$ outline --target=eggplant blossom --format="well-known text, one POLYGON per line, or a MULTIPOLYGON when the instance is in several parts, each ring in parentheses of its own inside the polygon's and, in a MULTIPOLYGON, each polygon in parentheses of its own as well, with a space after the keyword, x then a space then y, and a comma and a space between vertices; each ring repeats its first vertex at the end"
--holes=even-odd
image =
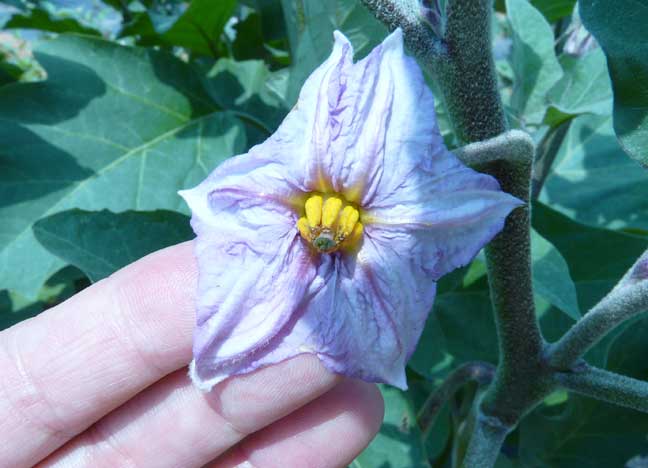
POLYGON ((273 135, 244 154, 225 161, 194 189, 181 192, 192 211, 192 226, 196 233, 195 250, 199 268, 197 318, 190 375, 197 386, 208 392, 217 382, 305 353, 315 354, 330 371, 406 389, 405 365, 416 345, 434 301, 437 280, 446 273, 470 262, 479 250, 500 231, 509 212, 523 203, 501 190, 495 179, 466 167, 445 147, 435 119, 433 98, 415 61, 403 53, 402 31, 396 30, 366 57, 354 64, 352 46, 342 33, 336 32, 332 54, 305 82, 297 103, 273 135))

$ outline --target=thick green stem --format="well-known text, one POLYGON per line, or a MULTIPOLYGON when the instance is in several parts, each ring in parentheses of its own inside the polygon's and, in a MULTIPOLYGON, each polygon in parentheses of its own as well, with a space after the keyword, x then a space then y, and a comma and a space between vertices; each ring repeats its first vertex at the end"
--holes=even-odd
MULTIPOLYGON (((465 466, 493 466, 507 432, 517 424, 520 418, 545 396, 553 384, 548 381, 549 374, 543 360, 544 343, 535 314, 531 275, 529 198, 534 149, 533 144, 501 145, 501 156, 493 158, 494 151, 485 151, 483 160, 476 154, 476 164, 479 169, 492 175, 500 182, 502 189, 527 203, 524 207, 516 209, 507 219, 503 230, 486 249, 489 281, 500 345, 500 360, 494 382, 489 386, 479 407, 465 466)), ((491 30, 492 0, 452 0, 447 4, 445 33, 440 41, 431 29, 413 28, 413 38, 407 38, 407 43, 432 73, 442 91, 445 104, 457 137, 464 142, 477 142, 502 135, 507 128, 498 88, 491 50, 491 30)), ((423 20, 414 20, 416 0, 363 0, 372 12, 392 29, 401 25, 407 35, 412 22, 421 26, 423 20)))
POLYGON ((446 33, 443 39, 443 53, 428 64, 443 93, 443 98, 455 132, 460 141, 468 143, 487 139, 503 133, 507 127, 500 97, 491 46, 491 19, 493 7, 493 0, 451 0, 447 7, 446 33))
POLYGON ((446 379, 437 390, 430 394, 421 409, 417 418, 418 423, 422 431, 425 433, 432 427, 437 416, 446 401, 452 397, 461 387, 470 382, 475 382, 479 385, 484 385, 490 383, 494 375, 495 367, 489 363, 483 362, 468 362, 455 369, 446 379))
POLYGON ((569 372, 561 372, 554 374, 555 381, 564 388, 573 392, 625 407, 648 413, 648 382, 639 380, 590 366, 584 365, 576 370, 569 372))
POLYGON ((556 369, 568 369, 593 346, 617 326, 642 312, 648 310, 648 279, 634 282, 626 275, 627 281, 623 281, 616 287, 584 316, 557 342, 549 347, 549 364, 556 369))
POLYGON ((414 54, 428 64, 442 53, 443 46, 441 40, 437 37, 421 15, 418 0, 361 0, 373 15, 391 30, 401 27, 403 31, 405 43, 414 54))
POLYGON ((520 165, 525 166, 529 164, 534 152, 534 144, 532 138, 525 132, 518 130, 511 130, 496 137, 483 141, 473 143, 459 148, 452 152, 465 164, 474 168, 482 169, 485 164, 505 161, 516 166, 520 165))
MULTIPOLYGON (((504 229, 491 243, 486 250, 492 299, 496 316, 500 347, 500 364, 497 377, 498 385, 508 388, 526 380, 535 381, 532 377, 542 365, 541 358, 544 344, 535 315, 532 291, 531 274, 529 211, 528 205, 514 211, 508 218, 504 229)), ((468 145, 456 151, 457 156, 465 163, 495 176, 500 182, 504 190, 528 202, 531 170, 534 148, 532 139, 524 132, 514 130, 489 140, 468 145)), ((486 401, 492 401, 495 396, 491 391, 486 401)))
POLYGON ((511 428, 503 425, 499 419, 487 416, 477 409, 471 439, 461 466, 465 468, 490 468, 494 466, 496 462, 503 444, 511 428))
POLYGON ((461 142, 468 143, 487 139, 504 132, 507 128, 491 51, 491 20, 493 0, 453 0, 448 3, 443 37, 439 38, 421 14, 421 7, 418 0, 362 0, 366 7, 390 29, 402 28, 407 46, 417 56, 439 84, 456 135, 461 142))
MULTIPOLYGON (((547 390, 546 379, 547 370, 542 359, 544 344, 535 315, 532 291, 531 276, 529 210, 527 205, 514 211, 508 218, 504 229, 491 243, 486 250, 491 291, 500 345, 500 361, 494 384, 489 388, 484 398, 482 411, 489 417, 498 418, 505 424, 514 425, 525 412, 544 396, 547 390)), ((500 182, 504 190, 527 202, 529 198, 530 179, 534 148, 531 138, 523 132, 513 130, 486 141, 471 144, 456 151, 458 157, 467 164, 494 175, 500 182)))

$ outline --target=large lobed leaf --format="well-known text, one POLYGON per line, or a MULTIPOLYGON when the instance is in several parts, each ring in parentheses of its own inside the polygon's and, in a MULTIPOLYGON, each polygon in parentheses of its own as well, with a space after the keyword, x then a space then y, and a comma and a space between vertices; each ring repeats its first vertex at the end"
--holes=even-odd
POLYGON ((133 22, 124 28, 121 35, 125 36, 130 35, 136 36, 138 44, 147 46, 162 45, 170 47, 177 46, 183 47, 196 54, 217 57, 218 53, 220 38, 226 23, 231 17, 236 5, 236 0, 219 0, 215 2, 210 0, 192 0, 186 10, 182 10, 183 4, 179 2, 170 2, 166 4, 155 2, 143 13, 138 15, 133 22), (165 11, 168 7, 172 11, 165 11))
MULTIPOLYGON (((589 468, 630 466, 626 462, 635 457, 646 455, 646 435, 648 431, 648 419, 644 413, 575 395, 571 395, 561 404, 543 404, 522 422, 520 428, 520 455, 523 466, 547 466, 559 468, 567 468, 580 467, 589 468)), ((645 380, 648 376, 645 360, 648 349, 648 320, 645 318, 632 324, 614 342, 610 348, 606 368, 626 375, 645 380)))
POLYGON ((546 239, 533 229, 531 233, 532 247, 532 267, 534 292, 561 310, 574 320, 578 320, 581 315, 579 308, 575 286, 571 278, 568 265, 558 250, 546 239))
POLYGON ((648 167, 648 0, 581 0, 579 3, 581 16, 586 27, 597 39, 606 53, 609 71, 614 91, 614 129, 624 149, 631 157, 648 167))
POLYGON ((84 25, 75 19, 70 17, 57 17, 51 13, 41 8, 33 8, 18 14, 13 15, 11 19, 4 25, 4 29, 32 29, 60 33, 81 33, 91 35, 100 35, 99 31, 90 27, 84 25))
POLYGON ((574 120, 560 149, 551 172, 540 195, 540 200, 578 221, 587 224, 615 229, 630 228, 648 231, 648 171, 642 170, 640 164, 626 157, 614 135, 610 116, 592 116, 581 116, 574 120))
POLYGON ((297 97, 302 84, 309 74, 329 56, 331 48, 321 46, 325 44, 332 44, 333 31, 337 29, 343 32, 353 44, 356 55, 361 57, 367 53, 383 39, 387 33, 386 27, 376 19, 372 15, 358 0, 281 0, 284 11, 288 36, 292 53, 292 62, 289 91, 287 99, 289 103, 293 103, 297 97))
POLYGON ((561 77, 563 72, 554 52, 554 39, 553 32, 543 15, 526 0, 506 0, 506 7, 512 34, 513 45, 511 59, 515 79, 511 103, 517 118, 525 125, 537 125, 543 120, 545 112, 547 93, 561 77))
POLYGON ((49 74, 46 82, 8 85, 0 89, 0 220, 0 284, 33 298, 47 277, 64 265, 37 242, 31 227, 39 219, 67 209, 78 208, 89 210, 109 209, 113 211, 167 209, 184 209, 176 190, 194 186, 223 159, 246 150, 244 125, 229 112, 221 112, 203 89, 200 78, 191 67, 164 53, 124 47, 103 40, 77 36, 63 36, 42 44, 36 51, 37 58, 49 74))
MULTIPOLYGON (((579 304, 585 313, 610 291, 636 259, 646 248, 646 239, 639 236, 582 225, 540 203, 533 205, 533 227, 558 249, 568 264, 576 289, 579 304)), ((561 314, 552 313, 551 307, 540 307, 541 324, 546 337, 550 341, 558 339, 573 322, 564 320, 561 314)), ((613 333, 586 355, 593 365, 605 365, 609 345, 617 335, 613 333)))
POLYGON ((561 57, 560 61, 564 71, 564 75, 550 90, 547 97, 550 107, 547 117, 553 114, 555 120, 546 119, 552 126, 581 114, 610 115, 612 103, 612 92, 604 54, 599 47, 590 51, 581 57, 574 57, 566 54, 561 57))
POLYGON ((94 282, 106 277, 125 266, 152 252, 193 238, 193 232, 189 224, 189 217, 173 211, 163 210, 145 212, 129 211, 117 214, 106 210, 95 212, 74 209, 57 213, 38 221, 33 228, 36 238, 51 252, 82 271, 94 282))

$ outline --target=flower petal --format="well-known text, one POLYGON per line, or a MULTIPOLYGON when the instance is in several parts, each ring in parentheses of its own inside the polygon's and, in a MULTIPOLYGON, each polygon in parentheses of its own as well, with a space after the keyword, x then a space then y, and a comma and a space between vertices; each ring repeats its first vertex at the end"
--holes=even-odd
MULTIPOLYGON (((333 371, 368 381, 388 383, 405 390, 407 386, 405 371, 406 362, 413 352, 422 332, 427 317, 432 307, 436 291, 436 283, 431 281, 424 265, 418 259, 410 257, 407 244, 385 244, 383 240, 366 236, 356 259, 339 257, 326 272, 327 278, 320 267, 318 279, 324 277, 327 285, 323 287, 312 297, 306 313, 298 325, 311 332, 301 347, 317 354, 327 367, 333 371)), ((312 289, 318 288, 315 280, 312 289)))
POLYGON ((478 173, 462 164, 456 157, 442 147, 430 160, 420 162, 393 192, 384 194, 367 209, 363 218, 368 235, 411 245, 411 255, 422 259, 434 280, 453 270, 470 262, 483 246, 487 243, 503 228, 506 216, 514 209, 524 204, 518 199, 501 191, 498 182, 490 176, 478 173))
POLYGON ((199 388, 206 390, 230 375, 231 364, 244 362, 258 348, 269 342, 289 320, 301 301, 316 272, 311 254, 298 236, 295 226, 297 215, 284 198, 290 196, 289 186, 277 171, 281 166, 253 156, 246 155, 234 158, 219 167, 198 187, 181 193, 193 211, 192 226, 197 235, 195 250, 199 268, 199 278, 197 308, 197 325, 194 337, 194 361, 192 377, 199 388))
POLYGON ((298 185, 306 192, 318 191, 323 192, 332 189, 328 168, 330 164, 330 156, 327 152, 328 127, 320 123, 327 121, 326 103, 331 99, 335 99, 335 87, 344 87, 343 80, 351 66, 353 52, 351 44, 341 33, 336 31, 333 49, 328 59, 317 68, 307 79, 302 88, 297 102, 276 131, 266 142, 271 141, 282 149, 283 154, 278 156, 284 161, 290 161, 286 168, 298 185), (329 93, 329 82, 332 88, 329 93))
POLYGON ((381 245, 379 241, 367 240, 356 259, 335 255, 323 256, 315 279, 300 310, 269 343, 259 348, 246 360, 232 363, 228 370, 233 375, 247 373, 304 353, 315 353, 331 371, 373 382, 384 382, 406 390, 405 364, 414 350, 434 300, 436 284, 428 280, 427 273, 421 264, 409 258, 404 250, 381 245))
POLYGON ((302 353, 315 353, 332 371, 406 388, 405 365, 416 344, 433 303, 437 278, 468 261, 502 228, 507 214, 522 202, 501 192, 496 180, 465 167, 445 148, 435 120, 433 98, 415 61, 403 54, 402 33, 398 29, 360 63, 352 64, 353 49, 341 33, 336 33, 332 55, 307 79, 297 103, 275 134, 243 155, 223 163, 197 188, 182 193, 192 210, 199 266, 198 323, 195 335, 191 376, 199 387, 207 390, 228 376, 246 373, 302 353), (295 227, 308 191, 337 192, 361 206, 365 234, 357 256, 341 251, 316 256, 299 236, 295 227))
POLYGON ((406 55, 403 48, 402 30, 398 29, 391 34, 365 58, 354 64, 350 61, 354 51, 341 33, 335 32, 336 44, 330 57, 306 83, 297 106, 299 110, 308 102, 315 103, 314 114, 307 119, 302 115, 302 121, 307 121, 311 129, 307 129, 310 157, 301 158, 307 165, 300 171, 308 175, 302 184, 310 190, 321 191, 333 191, 344 194, 347 199, 362 205, 369 205, 381 192, 393 190, 419 161, 426 159, 442 141, 436 123, 433 96, 425 84, 422 72, 414 60, 406 55))
POLYGON ((315 99, 315 108, 310 149, 310 158, 305 158, 307 178, 304 182, 311 190, 332 191, 344 194, 348 200, 359 203, 376 188, 376 184, 382 176, 386 133, 394 95, 395 83, 391 56, 402 54, 402 33, 398 29, 364 59, 355 64, 351 62, 353 53, 351 46, 341 33, 335 32, 336 44, 329 60, 338 60, 335 66, 328 67, 328 73, 322 74, 319 84, 313 81, 306 84, 313 87, 318 86, 317 95, 305 86, 304 98, 315 99))

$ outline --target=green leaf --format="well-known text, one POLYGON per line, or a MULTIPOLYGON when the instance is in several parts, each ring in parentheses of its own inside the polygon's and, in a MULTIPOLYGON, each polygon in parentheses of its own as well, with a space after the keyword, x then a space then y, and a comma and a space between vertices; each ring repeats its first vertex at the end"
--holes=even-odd
POLYGON ((250 0, 261 19, 261 27, 265 41, 271 41, 282 40, 286 38, 286 27, 284 22, 281 1, 275 0, 250 0))
POLYGON ((23 70, 19 67, 5 60, 0 56, 0 86, 11 83, 14 83, 18 81, 23 73, 23 70))
MULTIPOLYGON (((592 308, 601 298, 607 294, 639 256, 646 248, 646 239, 641 237, 579 224, 559 213, 540 203, 535 203, 533 207, 533 227, 559 250, 567 263, 576 289, 579 304, 584 312, 592 308)), ((538 311, 543 331, 550 342, 557 339, 574 323, 563 314, 557 313, 550 307, 540 307, 538 311)), ((587 358, 595 365, 605 365, 608 347, 617 335, 613 334, 588 353, 587 358)))
MULTIPOLYGON (((559 468, 571 468, 576 466, 585 468, 610 467, 623 467, 633 457, 646 454, 646 434, 648 434, 648 419, 645 414, 606 403, 571 394, 565 403, 557 405, 543 404, 522 421, 520 428, 520 456, 524 466, 549 466, 559 468)), ((628 327, 610 348, 607 368, 611 370, 644 380, 648 379, 645 357, 648 353, 648 320, 644 318, 628 327)))
MULTIPOLYGON (((648 428, 645 415, 571 394, 568 399, 547 400, 520 424, 519 441, 520 462, 524 466, 578 467, 623 466, 631 458, 645 450, 645 438, 648 428)), ((533 226, 560 250, 568 263, 577 289, 579 301, 584 308, 590 308, 611 289, 646 246, 646 240, 635 236, 579 224, 537 202, 533 208, 533 226)), ((618 330, 589 352, 587 358, 591 363, 644 379, 648 377, 645 361, 647 346, 648 321, 643 320, 638 328, 636 323, 618 330)), ((569 325, 554 314, 545 314, 540 320, 549 341, 557 339, 569 325)))
POLYGON ((252 3, 255 9, 251 11, 233 26, 236 32, 235 38, 231 46, 232 55, 238 60, 262 59, 274 65, 285 66, 290 64, 287 35, 280 2, 275 0, 260 0, 252 3))
POLYGON ((145 14, 139 14, 133 24, 127 26, 122 32, 121 36, 136 35, 138 45, 151 46, 158 45, 183 47, 197 54, 218 57, 218 45, 225 25, 233 13, 236 5, 236 0, 220 0, 216 2, 209 0, 192 0, 185 12, 178 16, 179 11, 175 9, 169 12, 170 18, 165 18, 156 2, 145 14))
POLYGON ((578 301, 584 311, 589 309, 610 290, 646 248, 646 239, 639 236, 587 226, 576 222, 540 203, 533 205, 533 226, 535 230, 554 245, 561 253, 568 265, 577 290, 578 301))
POLYGON ((580 13, 584 24, 600 43, 607 57, 609 71, 614 92, 614 129, 624 149, 631 157, 648 167, 648 26, 648 0, 580 0, 580 13))
POLYGON ((570 275, 568 265, 560 253, 553 245, 533 229, 531 234, 532 244, 532 257, 533 283, 535 292, 565 313, 574 320, 578 320, 581 316, 578 304, 576 290, 570 275))
POLYGON ((46 82, 6 85, 0 92, 0 220, 0 285, 34 298, 45 279, 62 266, 62 262, 41 246, 35 239, 31 227, 38 219, 72 208, 91 210, 109 209, 117 212, 126 210, 185 209, 176 190, 193 187, 226 157, 245 151, 246 142, 243 124, 230 113, 218 111, 192 68, 168 54, 120 46, 103 40, 72 36, 61 36, 55 40, 43 43, 37 50, 37 58, 49 72, 46 82))
POLYGON ((383 424, 377 436, 365 450, 349 467, 354 468, 401 467, 414 468, 424 468, 429 467, 423 442, 423 437, 416 423, 416 414, 414 405, 409 394, 392 387, 380 386, 385 402, 385 415, 383 424))
POLYGON ((582 116, 574 120, 559 152, 551 172, 538 199, 580 222, 613 229, 628 228, 648 230, 648 172, 643 170, 638 163, 626 157, 615 138, 610 117, 582 116))
POLYGON ((90 27, 84 26, 75 19, 70 17, 58 17, 45 10, 38 8, 34 8, 23 14, 15 14, 4 26, 5 29, 31 29, 59 33, 79 33, 91 35, 100 35, 99 31, 90 27))
POLYGON ((531 4, 541 12, 549 22, 554 22, 562 18, 569 17, 572 13, 576 4, 576 0, 531 0, 531 4))
POLYGON ((187 216, 176 212, 164 210, 143 212, 139 211, 128 211, 118 214, 105 210, 92 212, 74 209, 61 212, 42 219, 35 224, 33 228, 37 240, 51 252, 66 262, 80 269, 94 282, 106 277, 123 267, 152 252, 194 238, 187 216))
POLYGON ((515 78, 511 104, 516 113, 519 120, 528 125, 535 125, 541 123, 545 113, 547 93, 562 76, 562 69, 555 55, 554 48, 554 36, 551 28, 541 13, 537 10, 526 0, 507 0, 506 5, 509 22, 512 32, 513 45, 511 59, 515 78))
POLYGON ((601 115, 609 115, 611 111, 612 99, 612 92, 611 85, 608 75, 605 57, 601 49, 597 48, 589 52, 585 56, 578 58, 567 55, 561 56, 561 63, 564 70, 564 75, 549 92, 548 101, 553 108, 568 117, 572 117, 580 114, 589 113, 601 115))
POLYGON ((436 298, 433 310, 428 319, 417 347, 409 363, 410 367, 420 374, 430 379, 442 378, 458 365, 467 361, 480 360, 497 363, 498 349, 496 333, 488 290, 461 288, 449 293, 441 294, 436 298))
POLYGON ((35 300, 28 299, 15 292, 6 290, 0 291, 0 331, 40 313, 48 308, 52 307, 65 300, 89 285, 89 281, 81 271, 74 267, 68 266, 60 270, 48 279, 39 292, 35 300))
POLYGON ((237 111, 239 116, 264 131, 266 137, 276 129, 288 110, 288 106, 285 101, 286 89, 288 78, 284 70, 276 72, 271 72, 263 61, 253 60, 239 62, 229 59, 219 59, 208 73, 205 82, 205 89, 216 103, 224 109, 237 111))
POLYGON ((292 104, 296 101, 302 84, 311 72, 329 56, 333 43, 333 31, 337 29, 343 32, 353 44, 356 56, 364 56, 387 35, 387 29, 357 0, 282 0, 286 25, 294 63, 291 72, 289 91, 287 101, 292 104))
MULTIPOLYGON (((571 15, 577 0, 531 0, 531 4, 541 12, 549 22, 554 22, 558 20, 571 15)), ((498 12, 506 12, 505 0, 495 0, 495 7, 498 12)))

